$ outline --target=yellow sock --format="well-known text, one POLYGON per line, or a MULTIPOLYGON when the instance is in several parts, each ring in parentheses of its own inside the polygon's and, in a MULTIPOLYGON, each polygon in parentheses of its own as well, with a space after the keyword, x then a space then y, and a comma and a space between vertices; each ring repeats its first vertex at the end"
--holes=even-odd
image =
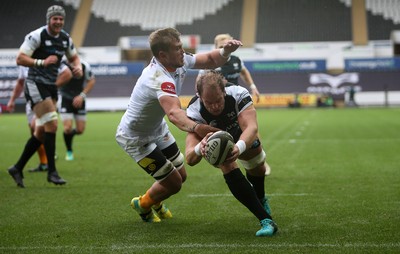
POLYGON ((41 165, 42 164, 46 164, 47 166, 48 162, 46 154, 43 143, 37 150, 39 157, 41 165))
POLYGON ((155 201, 151 198, 149 194, 149 190, 141 197, 140 202, 140 206, 145 209, 149 209, 157 202, 155 201))

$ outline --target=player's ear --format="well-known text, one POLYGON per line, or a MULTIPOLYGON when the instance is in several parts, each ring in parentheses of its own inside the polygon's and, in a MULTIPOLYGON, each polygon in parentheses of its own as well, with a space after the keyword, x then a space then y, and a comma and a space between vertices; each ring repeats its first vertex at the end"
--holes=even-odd
POLYGON ((158 57, 161 59, 165 58, 167 56, 167 52, 160 50, 162 51, 159 51, 158 57))

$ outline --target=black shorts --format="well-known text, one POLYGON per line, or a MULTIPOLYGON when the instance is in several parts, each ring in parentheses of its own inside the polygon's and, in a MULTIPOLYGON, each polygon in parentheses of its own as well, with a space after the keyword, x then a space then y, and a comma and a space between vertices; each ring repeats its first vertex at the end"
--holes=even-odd
POLYGON ((32 80, 26 78, 24 86, 24 90, 26 101, 30 103, 32 108, 38 103, 48 98, 50 98, 56 101, 57 101, 58 97, 58 91, 56 85, 47 85, 49 84, 38 83, 32 80))
POLYGON ((71 113, 75 115, 86 115, 86 105, 84 100, 81 108, 75 108, 73 105, 73 101, 74 100, 63 97, 61 99, 61 106, 60 113, 71 113))

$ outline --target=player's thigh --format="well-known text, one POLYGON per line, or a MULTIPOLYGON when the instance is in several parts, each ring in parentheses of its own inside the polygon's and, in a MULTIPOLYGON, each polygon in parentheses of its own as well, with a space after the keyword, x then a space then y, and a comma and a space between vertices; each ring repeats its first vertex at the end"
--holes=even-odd
POLYGON ((37 118, 40 118, 47 113, 52 112, 56 112, 56 109, 52 99, 48 98, 44 100, 39 102, 33 107, 33 111, 34 111, 37 118))

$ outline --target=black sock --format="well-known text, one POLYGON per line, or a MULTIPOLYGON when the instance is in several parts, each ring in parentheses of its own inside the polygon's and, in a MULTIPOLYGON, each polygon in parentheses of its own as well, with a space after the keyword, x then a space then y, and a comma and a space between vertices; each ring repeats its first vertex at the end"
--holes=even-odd
POLYGON ((22 171, 26 164, 32 156, 37 150, 41 144, 41 143, 36 137, 32 135, 30 139, 28 140, 20 157, 18 161, 14 166, 21 171, 22 171))
POLYGON ((237 200, 241 202, 245 206, 260 220, 267 218, 272 218, 268 214, 264 209, 257 197, 251 185, 247 180, 242 173, 238 167, 232 171, 224 175, 225 180, 231 192, 237 200))
POLYGON ((264 185, 265 179, 265 175, 263 176, 256 176, 250 175, 247 171, 246 173, 246 177, 251 184, 252 184, 253 188, 254 189, 259 200, 262 200, 265 196, 265 183, 264 185))
POLYGON ((72 133, 65 133, 64 131, 64 139, 67 150, 68 151, 72 151, 72 142, 73 138, 76 133, 76 129, 74 129, 70 132, 72 133))
POLYGON ((56 171, 55 162, 54 155, 55 157, 56 135, 57 134, 49 132, 45 132, 44 141, 44 145, 48 162, 48 173, 52 173, 52 172, 56 171))

